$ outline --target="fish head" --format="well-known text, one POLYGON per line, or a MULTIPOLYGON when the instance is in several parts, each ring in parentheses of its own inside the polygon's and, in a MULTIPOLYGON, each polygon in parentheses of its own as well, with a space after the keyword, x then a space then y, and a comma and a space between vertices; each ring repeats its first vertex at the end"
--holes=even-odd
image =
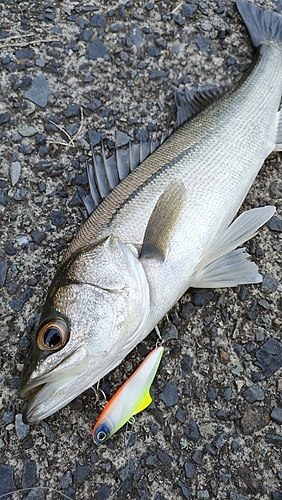
POLYGON ((49 291, 37 332, 32 342, 21 378, 20 396, 30 401, 24 411, 24 420, 28 423, 36 423, 58 410, 95 383, 117 366, 143 335, 150 308, 149 288, 145 272, 136 252, 113 235, 99 242, 91 245, 74 255, 58 269, 49 291))

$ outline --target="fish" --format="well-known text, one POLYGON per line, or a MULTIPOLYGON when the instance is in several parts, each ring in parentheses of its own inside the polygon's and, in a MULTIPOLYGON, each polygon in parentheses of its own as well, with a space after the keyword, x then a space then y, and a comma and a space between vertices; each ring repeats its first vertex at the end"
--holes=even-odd
POLYGON ((269 206, 254 208, 235 217, 264 161, 273 150, 282 151, 282 115, 279 109, 282 91, 282 15, 242 0, 237 0, 236 4, 256 49, 256 54, 251 68, 233 88, 223 93, 207 89, 187 92, 181 102, 177 129, 157 146, 152 141, 140 146, 131 144, 127 153, 118 150, 113 157, 93 155, 93 164, 87 166, 92 201, 86 204, 92 212, 83 224, 67 249, 50 286, 37 331, 31 343, 21 378, 20 396, 28 401, 23 413, 24 421, 29 424, 36 423, 57 411, 113 370, 138 343, 142 341, 189 288, 220 288, 260 282, 263 278, 242 245, 275 213, 275 207, 269 206))
POLYGON ((92 432, 92 438, 95 443, 99 445, 105 441, 118 431, 127 422, 135 415, 143 410, 151 404, 152 400, 149 390, 155 377, 163 355, 164 349, 161 345, 149 353, 138 368, 122 386, 117 391, 104 408, 95 425, 92 432))

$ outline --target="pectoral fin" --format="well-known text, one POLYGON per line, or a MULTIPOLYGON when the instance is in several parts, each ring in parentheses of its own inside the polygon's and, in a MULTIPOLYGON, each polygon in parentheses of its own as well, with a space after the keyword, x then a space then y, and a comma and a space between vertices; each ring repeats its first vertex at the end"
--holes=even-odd
POLYGON ((164 261, 168 252, 171 238, 175 230, 186 201, 186 189, 184 185, 181 181, 172 181, 159 198, 151 215, 145 232, 141 255, 142 258, 156 258, 159 260, 164 261))
POLYGON ((272 216, 275 211, 275 207, 270 206, 253 209, 243 213, 227 228, 214 244, 212 250, 205 255, 200 262, 194 276, 193 283, 190 285, 194 287, 208 288, 234 286, 240 284, 244 284, 261 282, 262 278, 258 271, 257 265, 248 260, 250 256, 246 253, 244 248, 236 249, 240 245, 254 236, 259 228, 272 216))

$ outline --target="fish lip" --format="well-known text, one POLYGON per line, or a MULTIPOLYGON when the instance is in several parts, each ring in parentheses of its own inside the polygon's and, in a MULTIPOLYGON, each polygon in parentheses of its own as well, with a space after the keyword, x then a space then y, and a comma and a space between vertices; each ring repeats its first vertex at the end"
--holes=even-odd
POLYGON ((28 424, 36 424, 57 411, 67 404, 87 388, 76 390, 74 382, 83 377, 89 368, 89 358, 85 353, 85 349, 77 348, 70 355, 57 365, 48 373, 44 373, 22 384, 19 391, 20 397, 29 401, 23 411, 23 421, 28 424), (78 363, 73 365, 65 364, 73 357, 74 353, 80 353, 81 356, 78 363), (61 397, 57 399, 56 394, 61 391, 61 397), (67 388, 72 384, 72 389, 70 392, 67 388))
POLYGON ((23 419, 24 423, 28 424, 35 424, 43 420, 50 415, 56 412, 62 406, 59 404, 51 407, 47 407, 44 411, 43 406, 45 401, 44 394, 47 393, 46 399, 48 399, 48 395, 53 392, 56 388, 57 384, 52 381, 43 383, 39 383, 39 380, 35 380, 34 383, 30 383, 26 385, 24 389, 21 390, 21 397, 27 399, 28 402, 23 411, 23 419))
POLYGON ((37 384, 32 387, 32 384, 25 384, 25 386, 21 387, 19 391, 19 394, 22 399, 30 400, 36 397, 37 395, 40 391, 46 384, 47 383, 40 383, 42 384, 37 384))

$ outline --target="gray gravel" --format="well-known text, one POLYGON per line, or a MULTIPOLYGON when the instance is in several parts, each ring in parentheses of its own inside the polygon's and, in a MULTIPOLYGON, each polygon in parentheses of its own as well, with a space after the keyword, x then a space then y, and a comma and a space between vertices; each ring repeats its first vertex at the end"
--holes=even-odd
MULTIPOLYGON (((158 137, 174 125, 175 113, 174 93, 180 88, 207 84, 221 87, 237 81, 251 62, 252 47, 232 1, 188 0, 177 11, 178 1, 161 0, 153 2, 129 1, 125 3, 74 1, 32 2, 0 1, 0 80, 2 92, 0 106, 0 208, 1 214, 0 283, 1 291, 0 322, 1 429, 0 442, 0 495, 27 487, 37 489, 10 494, 9 499, 59 499, 67 497, 74 499, 147 499, 162 500, 195 499, 245 500, 249 499, 278 500, 282 499, 282 411, 281 258, 282 206, 281 155, 272 153, 258 176, 242 208, 275 204, 278 212, 247 246, 264 277, 263 284, 224 290, 189 290, 159 326, 165 340, 164 358, 153 385, 153 405, 101 447, 96 448, 91 440, 91 430, 102 408, 102 400, 96 403, 93 390, 88 390, 56 414, 36 426, 24 426, 21 415, 24 404, 18 397, 19 378, 31 336, 37 323, 46 292, 63 252, 83 220, 83 206, 77 192, 86 193, 85 161, 90 158, 90 144, 96 146, 103 137, 106 149, 112 151, 115 143, 126 144, 129 137, 145 140, 158 137)), ((157 337, 153 331, 101 384, 108 399, 155 345, 157 337)), ((257 0, 259 4, 282 9, 281 1, 257 0)))

